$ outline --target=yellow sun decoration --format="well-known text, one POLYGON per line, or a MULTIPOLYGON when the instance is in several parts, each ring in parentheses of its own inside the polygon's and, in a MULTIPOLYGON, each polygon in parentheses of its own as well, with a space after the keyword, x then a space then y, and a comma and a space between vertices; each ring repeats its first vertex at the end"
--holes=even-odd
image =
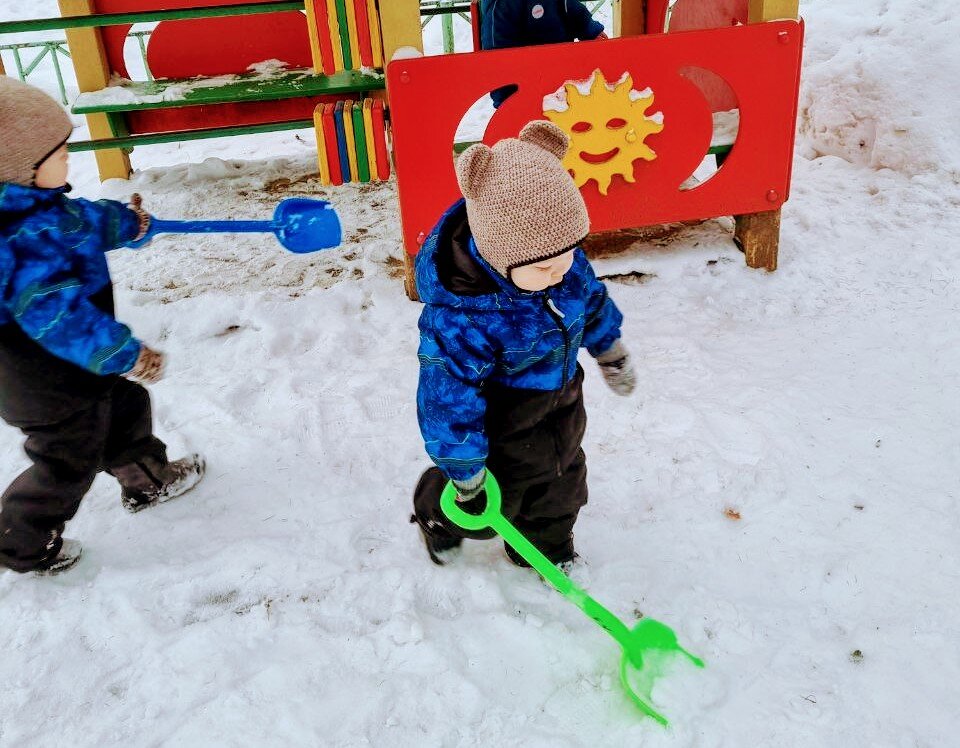
POLYGON ((601 194, 606 196, 614 176, 619 175, 627 182, 634 183, 633 163, 639 159, 650 161, 656 158, 656 153, 644 142, 647 136, 663 131, 663 118, 661 112, 648 117, 646 110, 653 104, 654 96, 649 90, 639 93, 633 90, 632 76, 625 74, 616 84, 608 84, 600 70, 595 70, 588 90, 583 94, 575 82, 566 82, 564 86, 567 108, 563 111, 544 111, 545 116, 568 133, 571 143, 563 164, 571 173, 579 188, 594 179, 601 194))

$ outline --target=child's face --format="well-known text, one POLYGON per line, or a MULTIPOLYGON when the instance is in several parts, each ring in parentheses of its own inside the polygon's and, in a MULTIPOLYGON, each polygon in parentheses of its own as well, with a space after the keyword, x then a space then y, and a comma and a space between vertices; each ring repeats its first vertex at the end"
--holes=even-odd
POLYGON ((571 269, 574 259, 574 249, 548 260, 539 261, 516 268, 511 271, 511 279, 518 288, 527 291, 540 291, 560 283, 565 275, 571 269))
POLYGON ((35 185, 40 188, 47 189, 55 189, 63 186, 67 183, 68 165, 68 154, 66 145, 63 145, 40 164, 36 171, 35 180, 35 185))

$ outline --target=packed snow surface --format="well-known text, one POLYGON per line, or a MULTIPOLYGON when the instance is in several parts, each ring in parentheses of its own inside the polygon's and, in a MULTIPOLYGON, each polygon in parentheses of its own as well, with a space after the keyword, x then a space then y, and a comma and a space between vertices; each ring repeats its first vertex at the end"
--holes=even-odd
MULTIPOLYGON (((942 0, 809 0, 800 6, 808 25, 792 198, 784 208, 780 268, 773 274, 746 269, 726 218, 687 227, 594 263, 626 317, 623 336, 638 369, 639 390, 626 400, 610 393, 585 354, 591 500, 577 524, 578 580, 629 624, 640 614, 665 621, 707 666, 702 672, 682 665, 653 692, 672 727, 641 718, 619 689, 617 647, 604 633, 530 573, 508 565, 497 542, 471 543, 449 567, 431 566, 408 519, 412 487, 427 463, 415 420, 417 306, 402 295, 396 184, 323 189, 318 181, 309 131, 137 149, 133 181, 99 184, 90 154, 74 155, 71 179, 82 196, 124 199, 140 191, 146 208, 162 218, 269 218, 279 198, 306 195, 331 200, 345 225, 343 247, 312 255, 289 255, 269 236, 162 237, 146 249, 111 255, 120 317, 170 358, 166 379, 152 387, 157 431, 176 456, 198 449, 208 460, 208 477, 192 494, 135 516, 121 511, 116 483, 101 475, 67 531, 86 545, 76 568, 54 579, 0 573, 0 746, 455 746, 924 747, 953 746, 960 703, 960 542, 960 302, 960 181, 957 157, 960 17, 942 0)), ((0 483, 27 466, 17 430, 1 426, 0 483)), ((56 3, 0 1, 0 19, 57 15, 56 3)))

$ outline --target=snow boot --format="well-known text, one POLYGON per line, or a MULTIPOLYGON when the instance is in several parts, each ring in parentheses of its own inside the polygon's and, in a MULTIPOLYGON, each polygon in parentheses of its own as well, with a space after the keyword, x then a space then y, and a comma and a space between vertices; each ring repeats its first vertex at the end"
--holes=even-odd
POLYGON ((59 552, 52 558, 34 571, 35 575, 40 576, 53 576, 63 572, 74 566, 79 560, 82 554, 82 544, 78 541, 64 538, 59 552))
POLYGON ((197 453, 175 461, 162 463, 154 458, 147 458, 141 461, 111 469, 110 473, 115 476, 121 485, 121 500, 124 507, 133 514, 145 508, 179 497, 195 487, 203 477, 205 470, 205 461, 197 453))
POLYGON ((423 541, 431 561, 438 565, 445 565, 451 558, 454 551, 460 548, 463 538, 450 534, 443 525, 434 520, 418 518, 416 514, 411 514, 410 523, 417 524, 423 541))

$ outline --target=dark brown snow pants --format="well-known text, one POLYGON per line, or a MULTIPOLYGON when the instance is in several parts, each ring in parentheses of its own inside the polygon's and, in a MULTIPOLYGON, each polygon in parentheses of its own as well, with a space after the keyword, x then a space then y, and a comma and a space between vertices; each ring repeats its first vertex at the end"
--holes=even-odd
MULTIPOLYGON (((487 401, 486 428, 489 445, 487 467, 497 479, 502 491, 504 515, 554 563, 567 560, 574 556, 573 530, 578 514, 588 497, 585 455, 580 445, 587 425, 582 393, 583 370, 578 365, 576 375, 562 390, 549 392, 501 387, 486 387, 483 394, 487 401)), ((414 507, 417 518, 439 522, 445 531, 457 537, 483 539, 494 537, 492 532, 466 532, 447 519, 440 508, 440 495, 448 479, 434 466, 423 473, 415 490, 414 507)), ((463 506, 466 511, 481 511, 486 497, 482 495, 463 506)), ((514 562, 522 562, 508 547, 508 554, 514 562)))
POLYGON ((26 437, 25 450, 33 464, 14 480, 0 499, 0 564, 22 573, 42 566, 59 552, 62 542, 59 537, 65 523, 74 516, 98 472, 151 459, 166 462, 166 446, 153 435, 150 399, 146 390, 138 384, 112 376, 112 383, 105 392, 95 397, 65 397, 60 392, 53 403, 47 398, 21 399, 0 396, 0 414, 7 423, 21 429, 26 437))

